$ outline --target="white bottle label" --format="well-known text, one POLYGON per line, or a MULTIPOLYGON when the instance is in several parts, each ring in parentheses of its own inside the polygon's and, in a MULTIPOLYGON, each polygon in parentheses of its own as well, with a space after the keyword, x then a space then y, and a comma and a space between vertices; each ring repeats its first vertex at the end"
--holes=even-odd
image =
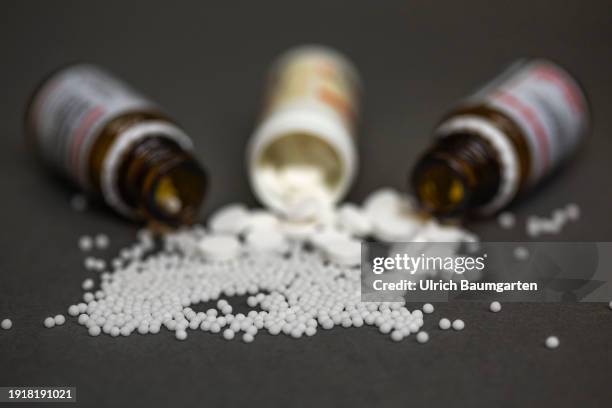
POLYGON ((62 169, 86 189, 89 185, 88 162, 90 151, 101 129, 112 119, 121 114, 156 107, 153 103, 110 74, 94 66, 84 64, 70 67, 52 76, 39 91, 34 101, 30 119, 39 148, 46 160, 62 169))
POLYGON ((528 181, 533 184, 547 174, 574 150, 589 128, 589 116, 586 98, 578 84, 565 70, 549 61, 536 59, 516 62, 502 74, 470 98, 470 102, 484 103, 498 110, 508 116, 519 126, 526 137, 530 150, 531 173, 528 181))
POLYGON ((315 106, 330 112, 339 118, 350 133, 354 129, 358 110, 357 102, 358 82, 356 71, 348 61, 333 51, 325 48, 307 47, 289 53, 279 60, 273 69, 269 78, 267 100, 264 116, 287 107, 299 105, 315 106))

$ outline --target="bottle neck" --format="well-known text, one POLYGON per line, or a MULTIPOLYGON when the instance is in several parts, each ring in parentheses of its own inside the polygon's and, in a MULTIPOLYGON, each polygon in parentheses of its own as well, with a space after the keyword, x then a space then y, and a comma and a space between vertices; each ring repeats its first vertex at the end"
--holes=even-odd
POLYGON ((437 216, 450 217, 462 215, 485 204, 494 198, 500 186, 501 176, 501 165, 496 151, 485 139, 475 134, 461 132, 448 135, 438 140, 436 144, 422 156, 412 174, 412 186, 415 194, 421 206, 424 210, 437 216))
POLYGON ((173 225, 192 223, 195 219, 204 195, 206 180, 206 176, 203 170, 193 157, 172 140, 161 136, 151 136, 143 139, 134 145, 127 154, 119 171, 119 190, 125 202, 146 218, 173 225))

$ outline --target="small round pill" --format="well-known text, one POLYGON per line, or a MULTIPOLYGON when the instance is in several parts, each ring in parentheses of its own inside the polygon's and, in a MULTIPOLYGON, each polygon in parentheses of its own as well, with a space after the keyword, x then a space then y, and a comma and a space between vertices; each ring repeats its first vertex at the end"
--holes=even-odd
POLYGON ((185 340, 187 337, 187 332, 184 330, 178 330, 175 332, 175 336, 177 340, 185 340))
POLYGON ((62 325, 64 324, 66 320, 64 315, 59 314, 54 317, 55 326, 56 325, 62 325))
POLYGON ((96 325, 92 325, 94 326, 89 327, 88 332, 90 336, 95 336, 93 337, 100 335, 101 331, 100 327, 96 325))
POLYGON ((79 307, 80 306, 72 304, 68 309, 68 314, 73 317, 74 317, 78 316, 80 312, 79 307))
POLYGON ((233 330, 229 329, 225 329, 223 332, 223 337, 227 340, 231 340, 234 338, 235 334, 235 333, 233 330))
POLYGON ((442 318, 441 320, 440 318, 439 325, 440 329, 444 330, 448 330, 451 326, 451 324, 450 320, 446 318, 442 318))
POLYGON ((424 331, 421 331, 417 333, 416 338, 417 342, 422 344, 428 342, 429 338, 429 337, 428 333, 424 331))
POLYGON ((509 229, 514 227, 516 222, 516 218, 513 213, 508 212, 504 212, 499 215, 497 219, 500 226, 505 229, 509 229))
POLYGON ((95 245, 98 249, 105 249, 108 247, 110 242, 109 237, 105 234, 97 234, 94 239, 95 245))
POLYGON ((608 307, 609 305, 609 307, 612 311, 612 301, 610 301, 608 307))
POLYGON ((580 216, 580 208, 577 204, 573 203, 567 205, 565 209, 567 217, 571 220, 574 221, 578 220, 580 216))
POLYGON ((522 246, 517 246, 519 247, 514 248, 514 257, 518 260, 523 261, 529 258, 529 250, 526 248, 522 246))
POLYGON ((422 310, 424 313, 429 314, 433 313, 434 311, 434 307, 432 304, 428 303, 427 303, 423 305, 422 310))
POLYGON ((464 329, 465 328, 465 324, 462 319, 457 319, 452 322, 452 328, 455 330, 459 331, 464 329))
POLYGON ((242 337, 243 342, 248 343, 249 343, 253 342, 254 338, 254 336, 252 334, 248 333, 244 333, 242 337))
POLYGON ((94 283, 93 279, 89 278, 86 278, 82 283, 82 289, 88 291, 94 288, 94 283))
POLYGON ((559 347, 560 343, 559 338, 556 336, 550 336, 546 338, 545 343, 546 347, 549 349, 555 349, 559 347))
POLYGON ((81 236, 79 239, 78 244, 79 248, 83 251, 89 251, 93 248, 94 242, 92 238, 88 236, 81 236))
POLYGON ((489 306, 489 310, 494 313, 500 312, 502 308, 501 303, 497 301, 492 301, 489 306))
POLYGON ((391 334, 390 336, 393 341, 398 342, 402 340, 404 336, 403 335, 401 331, 402 330, 394 330, 391 334))
POLYGON ((8 319, 3 319, 0 324, 0 326, 2 329, 7 330, 11 329, 11 328, 13 324, 11 320, 7 318, 8 319))
POLYGON ((55 326, 55 321, 53 317, 48 317, 44 319, 43 323, 46 328, 51 328, 55 326))

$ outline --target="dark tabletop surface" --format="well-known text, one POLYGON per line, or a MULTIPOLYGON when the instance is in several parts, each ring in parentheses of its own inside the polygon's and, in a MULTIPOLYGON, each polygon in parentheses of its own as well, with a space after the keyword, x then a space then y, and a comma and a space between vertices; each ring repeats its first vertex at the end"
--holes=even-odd
MULTIPOLYGON (((426 323, 432 338, 425 346, 410 340, 395 344, 374 329, 335 329, 301 341, 261 334, 252 345, 195 332, 184 342, 175 341, 171 333, 115 339, 105 336, 93 338, 71 319, 63 328, 43 329, 42 318, 59 313, 80 297, 80 281, 94 273, 85 272, 76 242, 79 235, 106 232, 112 239, 112 253, 133 240, 137 227, 96 206, 84 213, 73 212, 68 203, 74 188, 46 174, 24 146, 21 125, 22 108, 33 85, 50 70, 68 62, 86 60, 106 66, 163 105, 194 136, 200 157, 210 171, 212 182, 204 213, 233 200, 256 205, 245 178, 244 145, 253 128, 263 89, 263 78, 271 60, 288 46, 313 41, 337 47, 355 61, 363 76, 366 96, 360 132, 361 170, 349 198, 359 202, 374 188, 387 185, 403 190, 408 171, 419 151, 427 145, 431 128, 451 103, 491 77, 519 56, 546 56, 562 64, 579 77, 587 90, 593 107, 594 125, 590 140, 572 165, 513 208, 522 226, 528 214, 545 214, 572 201, 583 209, 580 222, 569 225, 557 239, 572 241, 612 241, 611 203, 612 147, 612 3, 603 1, 424 2, 308 1, 195 2, 191 3, 22 1, 3 1, 0 16, 0 210, 0 317, 12 317, 14 329, 0 332, 0 386, 69 385, 78 387, 79 406, 221 406, 225 405, 366 406, 507 406, 604 407, 612 402, 612 312, 604 305, 505 304, 502 313, 492 315, 483 303, 440 304, 426 323), (441 332, 433 327, 441 316, 464 318, 468 327, 461 333, 441 332), (554 353, 543 348, 543 339, 553 332, 561 338, 561 347, 554 353)), ((469 225, 485 240, 525 240, 524 228, 501 230, 493 220, 469 225)))

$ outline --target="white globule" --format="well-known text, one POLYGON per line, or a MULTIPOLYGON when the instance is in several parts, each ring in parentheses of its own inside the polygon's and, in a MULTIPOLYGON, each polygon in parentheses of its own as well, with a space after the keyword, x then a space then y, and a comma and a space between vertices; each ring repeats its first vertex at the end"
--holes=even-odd
POLYGON ((94 240, 89 236, 84 236, 79 237, 78 244, 79 248, 83 251, 89 251, 93 248, 94 244, 94 240))
POLYGON ((11 329, 13 324, 11 320, 7 318, 5 319, 3 319, 0 323, 0 327, 5 330, 7 330, 11 329))
POLYGON ((510 229, 514 227, 516 223, 516 219, 515 215, 509 212, 503 212, 499 214, 497 219, 500 226, 505 229, 510 229))
POLYGON ((460 331, 464 329, 465 328, 465 324, 462 319, 457 319, 452 322, 452 328, 457 331, 460 331))
POLYGON ((546 338, 545 342, 545 346, 549 349, 555 349, 559 347, 560 343, 559 338, 556 336, 550 336, 546 338))
POLYGON ((439 325, 440 329, 444 330, 448 330, 451 326, 451 322, 450 320, 446 318, 442 318, 441 320, 440 318, 439 325))
POLYGON ((417 333, 416 338, 419 343, 423 344, 429 341, 429 337, 428 333, 424 331, 421 331, 417 333))
POLYGON ((502 308, 501 303, 497 301, 494 301, 490 304, 489 309, 490 311, 494 313, 500 312, 502 308))
POLYGON ((93 289, 95 284, 93 279, 89 278, 86 278, 82 283, 82 289, 88 291, 92 289, 93 289))
MULTIPOLYGON (((137 243, 120 251, 120 256, 111 263, 112 270, 100 275, 99 290, 83 294, 84 303, 69 306, 69 316, 78 316, 78 322, 87 328, 90 335, 128 336, 135 332, 144 335, 158 334, 162 328, 175 332, 176 339, 185 340, 190 329, 221 335, 229 341, 238 335, 246 343, 253 342, 261 329, 274 336, 282 334, 297 339, 315 335, 319 329, 328 330, 336 326, 349 327, 373 326, 396 342, 420 332, 424 322, 423 311, 406 309, 405 302, 362 302, 360 288, 361 236, 368 235, 368 224, 375 227, 383 217, 392 231, 388 238, 407 237, 428 226, 428 239, 434 240, 437 229, 447 238, 464 239, 468 235, 456 227, 444 227, 422 222, 411 209, 409 201, 387 188, 366 199, 366 210, 348 204, 326 215, 325 220, 283 220, 263 210, 250 210, 241 204, 232 204, 216 211, 208 224, 209 231, 198 225, 165 234, 158 249, 151 235, 145 232, 140 233, 137 243), (235 296, 245 296, 250 312, 233 314, 233 308, 226 299, 235 296), (196 312, 192 308, 205 302, 216 302, 216 306, 205 312, 196 312), (400 225, 401 233, 397 232, 391 224, 400 225)), ((423 307, 425 313, 433 313, 433 306, 428 304, 423 307)), ((83 287, 88 292, 94 285, 87 280, 83 287)), ((418 342, 425 342, 426 333, 417 335, 418 342)))
POLYGON ((424 313, 429 314, 433 313, 434 311, 434 307, 432 304, 428 303, 427 303, 423 305, 422 309, 424 313))
POLYGON ((526 247, 520 246, 516 247, 515 247, 513 252, 515 259, 519 260, 520 261, 524 261, 528 259, 529 257, 529 251, 526 247))

